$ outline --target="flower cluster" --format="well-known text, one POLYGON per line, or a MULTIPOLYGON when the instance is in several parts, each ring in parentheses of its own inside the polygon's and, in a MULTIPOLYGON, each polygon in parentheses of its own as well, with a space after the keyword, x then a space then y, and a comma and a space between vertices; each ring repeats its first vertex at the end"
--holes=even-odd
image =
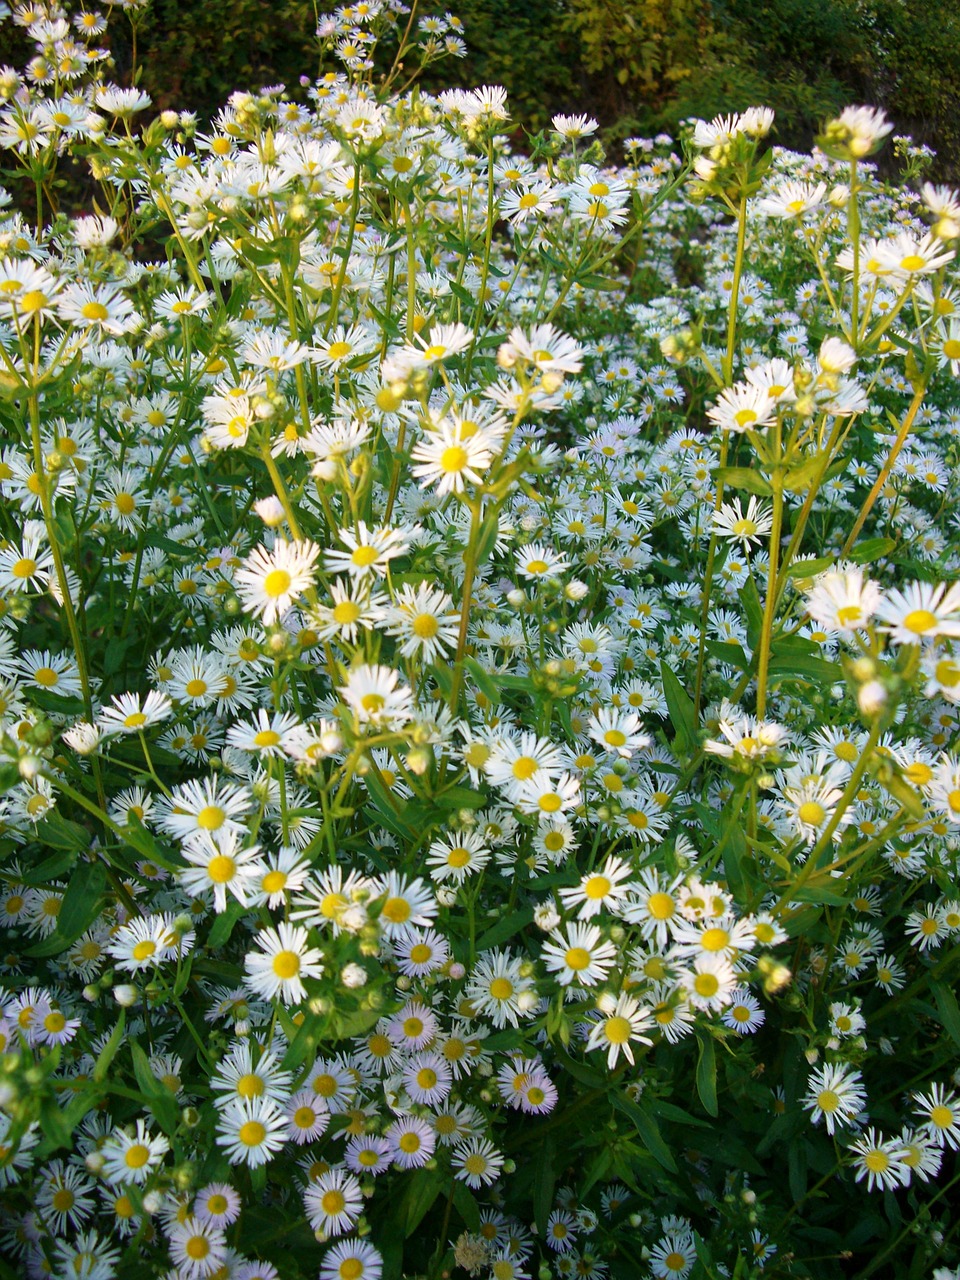
MULTIPOLYGON (((411 1274, 685 1277, 706 1258, 721 1271, 828 1248, 837 1258, 898 1248, 903 1213, 947 1223, 936 1183, 960 1146, 955 973, 960 946, 960 510, 957 506, 960 198, 948 188, 884 186, 867 159, 891 129, 876 109, 846 109, 809 156, 770 147, 767 108, 691 123, 687 138, 627 139, 623 165, 608 164, 589 116, 560 115, 532 158, 510 149, 503 90, 395 90, 401 57, 460 56, 462 24, 449 12, 402 23, 401 5, 369 0, 323 18, 317 41, 338 66, 302 88, 236 92, 208 126, 169 110, 148 124, 145 94, 110 82, 100 13, 34 4, 11 15, 37 49, 27 69, 0 76, 0 144, 30 178, 38 215, 29 222, 4 191, 0 216, 0 513, 0 1169, 2 1246, 25 1276, 365 1280, 411 1274), (88 163, 100 213, 71 217, 48 206, 57 165, 68 154, 88 163), (901 1196, 889 1222, 862 1209, 875 1190, 901 1196), (377 71, 388 40, 400 41, 391 71, 377 71)), ((923 1266, 954 1259, 946 1226, 922 1240, 923 1266)))

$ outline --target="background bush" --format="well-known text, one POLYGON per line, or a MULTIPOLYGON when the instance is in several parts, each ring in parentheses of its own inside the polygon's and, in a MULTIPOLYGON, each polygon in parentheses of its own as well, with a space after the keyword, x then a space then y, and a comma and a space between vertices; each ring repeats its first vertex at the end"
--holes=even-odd
MULTIPOLYGON (((458 63, 444 58, 428 88, 498 82, 507 88, 516 129, 541 130, 556 111, 588 111, 600 120, 609 142, 637 133, 671 130, 688 115, 707 117, 762 101, 777 110, 778 142, 799 148, 809 145, 823 119, 848 102, 868 102, 883 106, 901 131, 937 150, 936 178, 951 180, 960 172, 960 11, 940 0, 725 0, 526 0, 463 0, 455 7, 465 25, 469 56, 458 63)), ((159 107, 187 108, 209 118, 234 89, 283 82, 296 94, 300 75, 316 62, 315 15, 335 8, 302 0, 153 0, 137 19, 136 50, 144 87, 159 107)), ((131 30, 111 23, 111 43, 118 70, 129 73, 135 48, 131 30)), ((23 65, 14 30, 9 24, 0 39, 0 62, 23 65)))

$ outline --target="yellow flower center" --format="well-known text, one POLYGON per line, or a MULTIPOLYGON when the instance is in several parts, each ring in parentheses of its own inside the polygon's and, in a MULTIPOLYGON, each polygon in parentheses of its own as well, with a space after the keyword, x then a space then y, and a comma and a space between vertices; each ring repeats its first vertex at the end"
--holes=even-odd
POLYGON ((594 875, 589 878, 584 885, 583 891, 586 898, 593 901, 597 901, 601 900, 609 894, 613 886, 610 880, 606 877, 602 875, 594 875))
POLYGON ((300 958, 295 951, 283 950, 274 955, 272 966, 274 974, 282 980, 287 980, 296 976, 300 970, 300 958))
POLYGON ((207 866, 207 873, 210 879, 216 884, 226 884, 234 877, 236 870, 236 864, 232 858, 222 854, 212 857, 207 866))
POLYGON ((362 615, 362 607, 350 599, 336 604, 332 611, 334 621, 341 626, 354 624, 362 615))
POLYGON ((238 1139, 244 1146, 251 1147, 260 1145, 266 1137, 266 1128, 260 1121, 250 1120, 241 1125, 238 1131, 238 1139))
POLYGON ((420 613, 412 620, 412 629, 415 635, 421 639, 431 639, 435 637, 439 630, 439 624, 437 620, 433 615, 426 613, 420 613))
POLYGON ((289 592, 292 582, 291 576, 286 570, 274 569, 265 576, 263 584, 264 593, 272 599, 277 599, 289 592))
POLYGON ((227 815, 221 807, 214 805, 209 805, 200 810, 196 818, 197 827, 202 830, 216 830, 223 825, 227 815))
POLYGON ((393 924, 403 924, 410 918, 411 910, 409 902, 403 898, 396 897, 387 899, 381 913, 393 924))
POLYGON ((630 1020, 620 1015, 615 1015, 605 1020, 604 1032, 608 1041, 613 1044, 625 1044, 630 1040, 632 1031, 630 1020))
POLYGON ((343 1194, 339 1190, 331 1189, 324 1193, 321 1199, 321 1208, 326 1215, 333 1217, 338 1215, 343 1212, 346 1203, 343 1194))
POLYGON ((806 801, 799 806, 797 813, 801 822, 807 825, 818 826, 822 823, 826 815, 826 811, 822 805, 815 801, 806 801))
POLYGON ((466 466, 470 457, 467 452, 461 445, 451 445, 444 449, 440 456, 439 462, 440 468, 446 474, 460 473, 466 466))

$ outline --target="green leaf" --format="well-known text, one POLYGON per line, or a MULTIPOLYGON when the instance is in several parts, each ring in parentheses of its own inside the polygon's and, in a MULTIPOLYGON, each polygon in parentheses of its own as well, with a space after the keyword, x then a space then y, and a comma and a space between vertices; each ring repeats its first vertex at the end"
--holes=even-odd
POLYGON ((76 850, 65 850, 50 857, 35 865, 23 871, 20 878, 25 885, 48 885, 74 865, 77 859, 76 850))
POLYGON ((835 684, 841 677, 842 673, 839 664, 827 661, 818 655, 820 651, 815 644, 800 637, 792 636, 777 638, 772 645, 768 671, 771 681, 794 680, 820 685, 835 684))
POLYGON ((113 675, 120 671, 123 666, 127 653, 136 642, 134 637, 113 636, 107 644, 103 661, 103 675, 113 675))
POLYGON ((130 1046, 135 1076, 147 1103, 161 1129, 169 1137, 173 1136, 179 1120, 178 1108, 174 1096, 152 1073, 146 1054, 136 1041, 131 1041, 130 1046))
POLYGON ((57 931, 70 942, 81 935, 99 914, 101 897, 106 885, 106 867, 101 860, 90 862, 80 862, 70 880, 64 897, 57 924, 57 931))
POLYGON ((807 1184, 807 1143, 800 1141, 795 1141, 787 1144, 788 1172, 788 1182, 790 1192, 795 1202, 801 1202, 805 1196, 807 1184))
POLYGON ((855 563, 862 565, 867 564, 889 555, 897 546, 896 540, 888 537, 873 537, 857 544, 848 552, 848 558, 855 563))
POLYGON ((533 908, 529 906, 514 912, 500 920, 482 935, 477 943, 477 951, 482 952, 497 946, 511 938, 532 922, 533 916, 533 908))
POLYGON ((480 1224, 480 1211, 477 1202, 464 1182, 458 1179, 453 1184, 453 1200, 468 1230, 473 1233, 479 1232, 480 1224))
POLYGON ((654 1117, 646 1106, 635 1103, 624 1095, 616 1093, 612 1096, 613 1105, 632 1121, 646 1149, 662 1167, 673 1173, 677 1173, 677 1165, 671 1150, 664 1140, 654 1117))
POLYGON ((653 1115, 685 1125, 709 1129, 712 1128, 710 1122, 691 1114, 673 1103, 660 1099, 651 1099, 647 1106, 649 1110, 653 1115))
POLYGON ((66 818, 55 809, 41 820, 36 829, 38 841, 43 845, 52 848, 80 852, 89 848, 91 841, 91 833, 87 828, 66 818))
POLYGON ((661 680, 671 722, 676 732, 676 745, 682 753, 691 752, 695 749, 697 740, 697 725, 693 702, 681 685, 676 675, 666 663, 661 662, 661 680))
POLYGON ((956 1045, 960 1048, 960 1008, 954 991, 944 983, 934 980, 929 983, 937 1008, 938 1019, 956 1045))
POLYGON ((434 803, 441 809, 480 809, 488 802, 488 797, 481 793, 470 788, 461 786, 452 786, 447 788, 442 792, 432 797, 434 803))
POLYGON ((534 1166, 533 1195, 534 1218, 541 1237, 545 1237, 547 1226, 547 1220, 553 1205, 553 1199, 556 1182, 556 1173, 554 1161, 555 1151, 555 1140, 552 1135, 539 1145, 534 1166))
POLYGON ((812 578, 831 569, 836 561, 831 555, 811 560, 802 560, 793 562, 785 572, 788 577, 801 579, 812 578))
POLYGON ((421 1168, 414 1172, 410 1180, 404 1200, 405 1204, 405 1235, 408 1239, 416 1230, 437 1198, 449 1175, 440 1168, 435 1169, 421 1168))
POLYGON ((747 641, 750 649, 754 650, 758 643, 762 628, 763 616, 763 607, 755 584, 752 578, 748 578, 738 593, 740 601, 743 607, 747 628, 747 641))
POLYGON ((709 1115, 717 1117, 719 1113, 717 1094, 717 1072, 715 1043, 710 1035, 698 1033, 699 1051, 696 1078, 697 1090, 702 1104, 709 1115))
POLYGON ((394 807, 390 794, 375 769, 371 769, 364 777, 366 788, 384 826, 405 843, 416 838, 418 834, 416 829, 408 824, 394 807))
POLYGON ((226 910, 218 914, 210 930, 206 944, 209 949, 216 951, 221 949, 229 939, 235 926, 247 909, 239 900, 233 899, 227 905, 226 910))
POLYGON ((93 1069, 92 1078, 96 1083, 104 1080, 110 1065, 123 1040, 126 1017, 126 1009, 121 1007, 118 1019, 108 1040, 101 1050, 93 1069))
POLYGON ((734 641, 723 641, 711 640, 706 642, 705 649, 708 654, 725 664, 733 666, 739 670, 746 671, 750 664, 745 652, 739 643, 734 641))
POLYGON ((734 467, 721 467, 716 469, 716 480, 727 487, 745 491, 760 496, 772 496, 773 491, 769 482, 757 471, 750 468, 734 467))
POLYGON ((493 705, 498 705, 500 701, 500 693, 490 674, 476 659, 468 655, 463 658, 463 667, 469 674, 477 688, 487 699, 493 705))
POLYGON ((169 871, 176 872, 185 864, 178 856, 163 848, 149 830, 144 827, 134 815, 122 829, 123 840, 127 844, 143 857, 169 871))
POLYGON ((746 892, 745 861, 747 846, 744 830, 739 818, 727 817, 732 824, 732 829, 724 832, 723 864, 729 886, 737 901, 743 901, 749 896, 746 892))

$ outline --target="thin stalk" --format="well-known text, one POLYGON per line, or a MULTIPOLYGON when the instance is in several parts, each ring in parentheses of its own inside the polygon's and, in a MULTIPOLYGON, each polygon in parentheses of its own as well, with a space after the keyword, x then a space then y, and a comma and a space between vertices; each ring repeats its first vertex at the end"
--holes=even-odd
POLYGON ((298 541, 302 540, 303 536, 293 507, 288 492, 271 451, 269 441, 263 441, 260 446, 261 456, 265 464, 276 494, 282 506, 291 532, 298 541))
MULTIPOLYGON (((727 325, 726 348, 721 367, 725 386, 732 385, 738 303, 745 253, 747 193, 742 191, 738 212, 737 243, 727 325)), ((706 637, 714 568, 718 541, 716 531, 711 531, 702 591, 700 626, 694 693, 694 716, 699 719, 706 655, 706 637)), ((726 466, 729 446, 729 433, 723 432, 718 463, 720 470, 726 466)), ((719 512, 723 503, 724 487, 722 479, 718 479, 714 504, 714 514, 719 512)))
POLYGON ((772 523, 770 540, 767 593, 764 608, 758 652, 756 715, 762 719, 766 712, 767 685, 773 626, 777 600, 778 565, 783 513, 783 495, 782 478, 778 478, 778 482, 774 484, 772 523))
POLYGON ((466 648, 472 590, 477 564, 478 539, 482 507, 480 499, 475 497, 471 505, 471 523, 468 541, 464 557, 465 565, 460 623, 449 704, 451 711, 455 711, 458 703, 463 673, 463 660, 466 648))
POLYGON ((888 480, 896 460, 911 430, 924 398, 926 390, 926 382, 921 382, 915 390, 913 398, 889 453, 857 517, 840 553, 839 559, 843 559, 848 555, 864 525, 869 514, 888 480))

